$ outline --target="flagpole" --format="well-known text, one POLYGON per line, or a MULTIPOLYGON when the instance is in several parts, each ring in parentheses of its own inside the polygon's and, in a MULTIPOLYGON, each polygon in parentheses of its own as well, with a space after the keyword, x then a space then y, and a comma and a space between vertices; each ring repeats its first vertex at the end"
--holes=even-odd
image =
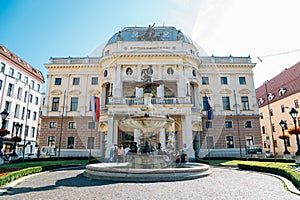
POLYGON ((235 111, 237 123, 237 127, 239 142, 240 160, 241 159, 242 161, 242 156, 241 141, 240 133, 239 124, 239 117, 237 107, 237 99, 236 92, 234 89, 234 93, 235 107, 235 111))
POLYGON ((64 91, 63 106, 62 110, 61 123, 60 135, 59 142, 58 157, 58 161, 60 157, 61 144, 61 142, 63 127, 64 112, 65 106, 65 102, 66 90, 64 91))

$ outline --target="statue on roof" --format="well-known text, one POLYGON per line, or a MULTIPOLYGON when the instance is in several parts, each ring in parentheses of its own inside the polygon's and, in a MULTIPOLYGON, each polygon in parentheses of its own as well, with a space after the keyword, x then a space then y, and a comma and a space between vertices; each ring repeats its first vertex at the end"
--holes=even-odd
POLYGON ((122 41, 123 40, 122 36, 122 32, 120 31, 119 30, 117 37, 118 42, 119 41, 122 41))
POLYGON ((141 41, 160 41, 161 39, 162 34, 160 34, 156 36, 155 35, 155 31, 154 27, 155 23, 151 26, 150 24, 144 35, 138 36, 138 40, 141 41))

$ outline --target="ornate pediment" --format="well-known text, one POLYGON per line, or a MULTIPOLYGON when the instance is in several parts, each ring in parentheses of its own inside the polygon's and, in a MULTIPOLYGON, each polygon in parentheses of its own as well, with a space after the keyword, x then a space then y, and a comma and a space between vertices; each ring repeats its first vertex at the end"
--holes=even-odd
POLYGON ((250 94, 252 92, 248 89, 243 89, 238 92, 240 94, 250 94))
POLYGON ((200 94, 204 94, 204 95, 208 94, 212 94, 213 93, 212 90, 208 89, 204 89, 200 91, 200 94))
POLYGON ((63 94, 64 93, 60 90, 53 90, 49 93, 51 93, 51 95, 57 95, 58 96, 63 94))
POLYGON ((95 89, 93 90, 88 91, 88 94, 91 96, 99 96, 100 95, 100 91, 95 89))
POLYGON ((81 91, 77 90, 72 90, 68 93, 71 95, 80 95, 81 93, 81 91))
POLYGON ((220 91, 220 94, 231 94, 232 92, 232 91, 228 89, 224 89, 220 91))

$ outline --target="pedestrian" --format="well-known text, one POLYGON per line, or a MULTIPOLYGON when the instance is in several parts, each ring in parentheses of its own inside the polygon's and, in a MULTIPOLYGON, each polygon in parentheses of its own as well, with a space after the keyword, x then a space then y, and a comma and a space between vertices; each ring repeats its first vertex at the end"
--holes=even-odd
POLYGON ((37 158, 41 157, 40 156, 40 148, 38 148, 37 153, 37 158))
POLYGON ((188 161, 188 157, 186 153, 182 150, 182 152, 180 158, 180 162, 183 163, 189 162, 188 161))

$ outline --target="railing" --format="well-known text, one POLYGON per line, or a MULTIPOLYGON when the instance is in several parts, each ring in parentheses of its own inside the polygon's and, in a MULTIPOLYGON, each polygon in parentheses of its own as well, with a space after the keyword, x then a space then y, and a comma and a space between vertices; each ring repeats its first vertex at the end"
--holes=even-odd
MULTIPOLYGON (((140 105, 144 104, 144 98, 142 97, 109 97, 109 101, 108 104, 111 105, 140 105)), ((155 98, 152 98, 151 101, 152 104, 191 104, 191 100, 190 97, 167 97, 159 97, 155 98)))

